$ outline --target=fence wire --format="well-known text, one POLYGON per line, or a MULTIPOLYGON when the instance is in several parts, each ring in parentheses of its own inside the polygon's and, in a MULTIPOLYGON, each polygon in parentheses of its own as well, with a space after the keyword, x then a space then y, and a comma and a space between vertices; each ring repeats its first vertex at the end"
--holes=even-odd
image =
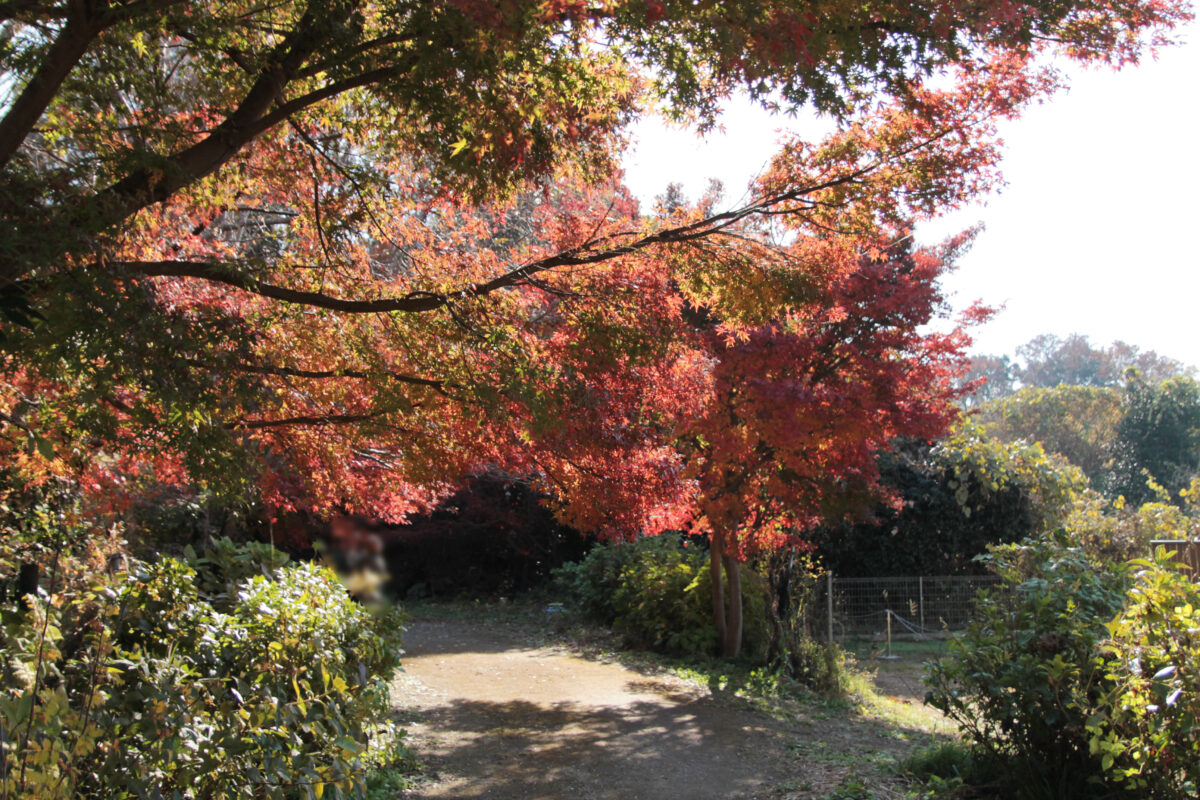
POLYGON ((887 631, 889 613, 892 619, 892 638, 919 638, 945 635, 964 628, 972 617, 978 592, 982 589, 997 589, 1001 580, 996 576, 931 576, 884 578, 839 578, 826 576, 822 588, 824 596, 815 604, 825 618, 825 639, 830 635, 843 643, 847 638, 884 637, 887 631), (827 595, 832 587, 832 604, 827 595))

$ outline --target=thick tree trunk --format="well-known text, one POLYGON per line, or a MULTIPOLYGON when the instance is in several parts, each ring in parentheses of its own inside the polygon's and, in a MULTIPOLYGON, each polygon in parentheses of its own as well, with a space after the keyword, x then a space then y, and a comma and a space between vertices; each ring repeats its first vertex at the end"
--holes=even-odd
POLYGON ((724 591, 722 575, 723 560, 722 555, 722 541, 719 533, 713 532, 710 538, 710 572, 712 601, 714 620, 719 642, 723 652, 727 636, 727 632, 724 591))
POLYGON ((722 646, 722 655, 727 658, 736 658, 740 653, 743 623, 741 581, 740 577, 740 564, 735 555, 725 553, 722 558, 727 579, 729 608, 725 634, 722 646))

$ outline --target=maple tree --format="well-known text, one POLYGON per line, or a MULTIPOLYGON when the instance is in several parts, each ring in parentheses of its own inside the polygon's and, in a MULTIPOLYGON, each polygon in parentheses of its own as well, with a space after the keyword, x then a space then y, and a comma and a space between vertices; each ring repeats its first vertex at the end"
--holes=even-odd
POLYGON ((689 473, 697 479, 696 501, 701 523, 709 532, 714 616, 724 656, 738 655, 742 629, 740 563, 749 557, 802 541, 802 534, 828 517, 839 517, 862 503, 880 483, 874 455, 898 436, 937 437, 953 419, 955 393, 948 378, 962 359, 963 336, 918 335, 917 328, 931 319, 939 299, 930 289, 944 262, 931 252, 906 253, 900 245, 875 255, 822 253, 822 264, 838 268, 829 283, 827 301, 758 328, 729 343, 715 345, 714 388, 702 415, 685 428, 695 451, 689 473), (726 599, 721 572, 729 583, 726 599))
MULTIPOLYGON (((1175 0, 834 4, 826 9, 795 2, 490 2, 486 0, 179 3, 172 0, 15 0, 0 5, 12 34, 0 48, 0 62, 14 90, 0 120, 0 310, 4 314, 1 399, 5 455, 23 476, 69 476, 92 495, 97 512, 154 483, 203 482, 224 493, 252 492, 274 506, 363 512, 392 520, 431 503, 455 480, 484 464, 538 479, 572 524, 616 536, 702 523, 714 532, 714 559, 736 583, 737 560, 855 491, 873 488, 872 451, 896 434, 929 435, 943 424, 963 337, 916 333, 941 308, 935 281, 955 255, 908 245, 910 223, 986 191, 997 182, 995 122, 1052 90, 1054 78, 1033 64, 1052 45, 1081 60, 1126 64, 1190 14, 1175 0), (613 168, 625 123, 651 105, 705 127, 735 89, 783 109, 808 104, 841 117, 839 130, 822 142, 787 141, 751 204, 722 213, 713 199, 644 216, 613 168), (934 90, 921 81, 953 69, 954 88, 934 90)), ((725 646, 736 650, 736 607, 725 646)))

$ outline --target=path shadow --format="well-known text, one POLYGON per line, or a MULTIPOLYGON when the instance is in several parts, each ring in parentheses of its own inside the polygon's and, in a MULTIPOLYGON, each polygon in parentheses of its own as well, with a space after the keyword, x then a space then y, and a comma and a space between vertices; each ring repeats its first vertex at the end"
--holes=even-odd
POLYGON ((527 651, 535 647, 521 626, 515 624, 450 620, 418 620, 410 621, 404 636, 404 649, 406 657, 445 655, 468 653, 492 654, 508 652, 527 651))
POLYGON ((425 752, 429 764, 442 782, 412 796, 539 800, 574 798, 581 800, 651 800, 755 797, 776 766, 763 743, 774 735, 745 714, 693 703, 634 702, 623 706, 599 707, 562 703, 548 707, 522 701, 500 703, 459 700, 426 711, 425 718, 433 731, 454 731, 439 747, 437 736, 425 752))
MULTIPOLYGON (((440 798, 489 798, 493 800, 649 800, 826 797, 849 777, 882 787, 892 779, 879 769, 931 739, 929 731, 907 727, 898 719, 880 719, 865 715, 845 704, 823 704, 814 698, 770 710, 736 694, 737 680, 714 681, 706 690, 679 682, 664 667, 567 649, 587 661, 621 664, 627 675, 616 684, 629 694, 626 699, 579 676, 573 686, 597 688, 594 703, 566 685, 562 701, 554 694, 510 700, 481 699, 490 680, 523 680, 521 660, 502 658, 510 672, 506 678, 489 669, 464 669, 449 658, 444 668, 457 671, 464 682, 458 691, 443 686, 408 708, 400 705, 397 716, 415 732, 415 743, 432 781, 404 795, 417 800, 440 798)), ((485 621, 436 621, 420 622, 405 642, 412 654, 424 657, 465 654, 524 654, 543 650, 522 626, 494 625, 485 621)), ((563 678, 555 666, 555 681, 563 678)), ((541 652, 531 663, 541 663, 541 652)))

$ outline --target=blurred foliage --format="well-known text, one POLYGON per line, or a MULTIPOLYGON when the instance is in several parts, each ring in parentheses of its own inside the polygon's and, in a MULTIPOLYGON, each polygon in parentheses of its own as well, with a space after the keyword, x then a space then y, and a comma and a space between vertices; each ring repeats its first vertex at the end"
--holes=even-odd
MULTIPOLYGON (((398 734, 388 722, 388 681, 399 663, 402 617, 397 610, 377 613, 351 600, 333 572, 311 564, 289 564, 268 546, 240 546, 219 539, 211 551, 147 563, 109 563, 103 571, 70 554, 51 553, 45 588, 27 612, 11 601, 2 608, 3 638, 0 642, 0 718, 5 769, 0 796, 13 798, 110 797, 248 798, 341 797, 364 788, 367 768, 393 756, 372 752, 373 742, 395 748, 398 734)), ((0 566, 8 574, 15 554, 5 541, 0 566)))
POLYGON ((965 407, 973 407, 1010 395, 1020 387, 1028 388, 1084 387, 1120 389, 1124 384, 1128 370, 1135 369, 1149 383, 1159 383, 1177 377, 1195 377, 1196 369, 1174 359, 1119 341, 1106 346, 1094 347, 1086 336, 1076 334, 1060 337, 1050 334, 1041 334, 1017 348, 1015 359, 1005 355, 977 355, 972 360, 972 367, 964 382, 985 379, 964 401, 965 407))

